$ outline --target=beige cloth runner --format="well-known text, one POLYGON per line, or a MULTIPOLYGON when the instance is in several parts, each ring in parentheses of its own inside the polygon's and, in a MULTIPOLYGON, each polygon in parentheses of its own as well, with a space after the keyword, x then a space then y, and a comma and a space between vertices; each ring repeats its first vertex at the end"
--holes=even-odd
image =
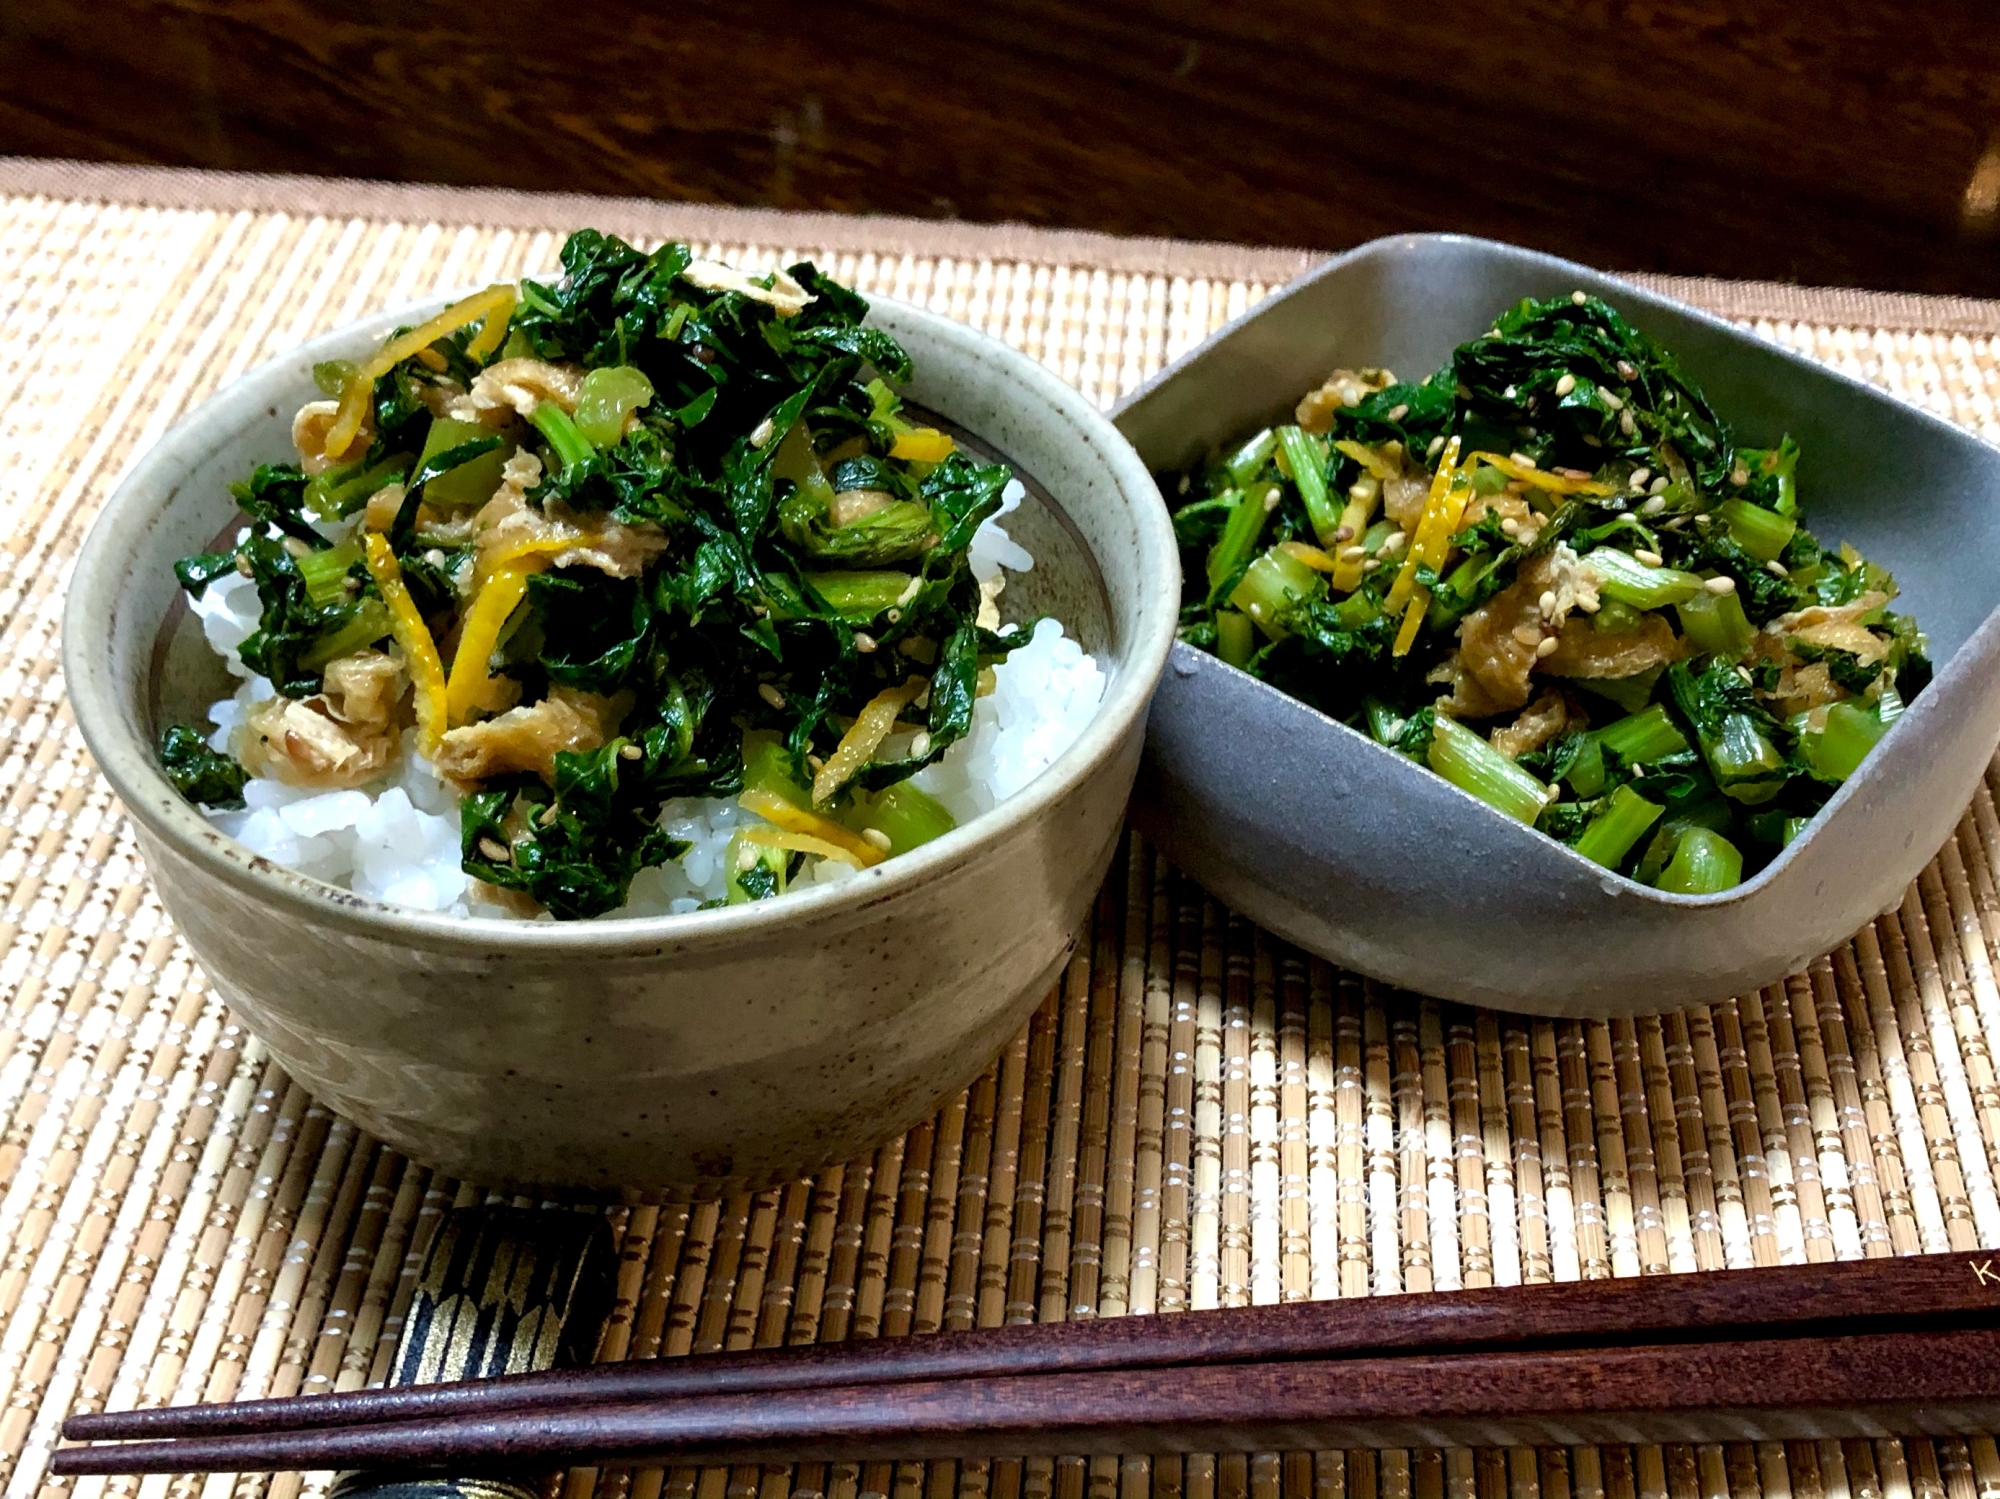
MULTIPOLYGON (((1999 1246, 2000 818, 1983 787, 1955 835, 1895 912, 1785 984, 1723 1004, 1615 1025, 1523 1020, 1388 993, 1301 956, 1227 913, 1132 842, 1063 984, 990 1073, 930 1123, 841 1170, 756 1196, 611 1209, 624 1249, 623 1295, 604 1358, 1259 1301, 1999 1246)), ((190 406, 258 361, 373 308, 553 264, 562 229, 590 221, 638 235, 679 233, 758 266, 812 253, 845 281, 940 308, 1013 342, 1107 405, 1314 256, 1040 231, 0 160, 0 515, 0 756, 0 1247, 0 1450, 9 1496, 36 1494, 59 1419, 70 1409, 356 1387, 381 1376, 426 1238, 443 1208, 484 1194, 411 1165, 306 1098, 216 1001, 149 890, 121 812, 91 768, 67 712, 55 655, 64 566, 120 471, 190 406)), ((1352 1499, 1877 1499, 2000 1497, 2000 1452, 1982 1440, 1466 1452, 1404 1451, 655 1473, 603 1480, 610 1494, 1314 1494, 1352 1499)), ((1967 301, 1685 281, 1668 288, 1996 438, 2000 309, 1967 301)), ((79 1491, 191 1496, 321 1493, 327 1476, 77 1484, 79 1491)))

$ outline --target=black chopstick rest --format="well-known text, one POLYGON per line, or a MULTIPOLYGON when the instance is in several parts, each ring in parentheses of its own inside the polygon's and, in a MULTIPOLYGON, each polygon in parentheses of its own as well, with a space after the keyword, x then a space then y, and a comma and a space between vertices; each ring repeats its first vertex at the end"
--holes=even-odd
MULTIPOLYGON (((601 1215, 577 1211, 483 1207, 454 1210, 445 1217, 427 1254, 388 1381, 391 1386, 419 1385, 575 1366, 591 1360, 615 1296, 617 1257, 610 1230, 601 1215)), ((516 1478, 485 1473, 477 1477, 371 1470, 341 1473, 331 1492, 335 1499, 541 1499, 540 1474, 516 1478)))

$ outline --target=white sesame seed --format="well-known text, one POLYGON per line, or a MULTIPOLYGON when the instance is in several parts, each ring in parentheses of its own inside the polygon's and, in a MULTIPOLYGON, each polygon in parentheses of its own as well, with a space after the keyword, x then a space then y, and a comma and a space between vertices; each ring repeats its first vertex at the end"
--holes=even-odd
POLYGON ((235 557, 234 570, 243 577, 250 577, 254 576, 253 568, 248 556, 240 553, 235 557))
POLYGON ((855 632, 853 640, 856 651, 863 654, 872 653, 877 649, 878 643, 873 636, 865 632, 855 632))
POLYGON ((863 829, 861 837, 873 847, 884 852, 888 852, 892 846, 891 840, 888 835, 879 828, 870 827, 863 829))
POLYGON ((1349 563, 1363 560, 1367 555, 1365 546, 1357 544, 1344 547, 1338 555, 1338 560, 1349 563))
POLYGON ((1656 568, 1663 565, 1663 559, 1660 554, 1649 550, 1635 550, 1632 554, 1634 559, 1646 566, 1656 568))
POLYGON ((1435 458, 1444 446, 1446 439, 1440 434, 1433 438, 1426 448, 1426 458, 1435 458))
POLYGON ((1630 411, 1623 411, 1620 415, 1619 426, 1622 433, 1628 437, 1636 434, 1636 423, 1630 411))
POLYGON ((1693 520, 1699 524, 1707 524, 1711 519, 1710 515, 1705 512, 1698 512, 1693 516, 1693 520))
POLYGON ((1386 554, 1400 550, 1406 543, 1408 539, 1406 533, 1401 530, 1396 530, 1391 532, 1384 538, 1380 549, 1381 553, 1386 554))
POLYGON ((1746 486, 1750 478, 1747 468, 1739 464, 1733 467, 1729 475, 1729 479, 1732 485, 1739 487, 1746 486))
POLYGON ((536 820, 541 826, 546 827, 553 825, 556 821, 558 816, 558 807, 551 802, 536 820))
POLYGON ((1387 414, 1387 419, 1392 422, 1400 422, 1408 415, 1409 407, 1407 403, 1400 403, 1396 406, 1391 408, 1387 414))
POLYGON ((620 747, 619 753, 620 757, 628 761, 635 761, 641 759, 644 752, 639 745, 629 743, 620 747))
POLYGON ((773 422, 768 416, 756 426, 749 435, 749 443, 755 448, 761 448, 769 442, 775 430, 773 422))
POLYGON ((1774 559, 1766 562, 1765 566, 1767 571, 1780 578, 1789 578, 1789 569, 1780 561, 1774 559))
POLYGON ((746 873, 758 863, 759 855, 755 845, 744 843, 738 850, 735 862, 738 873, 746 873))
POLYGON ((1543 638, 1540 632, 1536 627, 1526 624, 1516 625, 1512 631, 1513 638, 1520 644, 1530 647, 1538 647, 1543 638))
POLYGON ((1557 650, 1559 643, 1556 637, 1550 636, 1542 639, 1536 647, 1536 657, 1545 659, 1553 654, 1557 650))
POLYGON ((1669 478, 1663 474, 1655 477, 1649 486, 1649 492, 1656 495, 1663 493, 1669 486, 1669 478))
POLYGON ((1558 397, 1566 397, 1574 391, 1577 383, 1573 373, 1564 373, 1555 385, 1555 392, 1558 397))
POLYGON ((784 708, 786 700, 784 694, 774 685, 768 682, 759 684, 758 691, 760 696, 773 708, 784 708))
POLYGON ((1263 507, 1266 513, 1274 511, 1281 502, 1282 496, 1280 489, 1273 485, 1267 491, 1263 499, 1263 507))
POLYGON ((1517 390, 1515 386, 1510 384, 1509 386, 1505 387, 1502 393, 1503 399, 1512 400, 1516 398, 1517 390))
POLYGON ((1503 517, 1499 527, 1505 535, 1514 536, 1520 531, 1520 521, 1514 517, 1503 517))
POLYGON ((1635 490, 1643 490, 1652 475, 1650 468, 1643 466, 1634 470, 1630 476, 1630 485, 1635 490))
POLYGON ((1665 508, 1666 502, 1663 496, 1655 495, 1645 500, 1638 508, 1638 514, 1645 516, 1654 516, 1660 514, 1665 508))
POLYGON ((1556 610, 1557 598, 1554 590, 1545 590, 1540 596, 1538 603, 1539 609, 1544 616, 1552 616, 1556 610))
POLYGON ((1579 289, 1572 292, 1571 297, 1572 302, 1576 305, 1581 306, 1586 304, 1588 299, 1586 293, 1579 289))
POLYGON ((1730 577, 1723 575, 1707 579, 1704 584, 1705 589, 1710 593, 1719 597, 1731 594, 1736 591, 1735 581, 1730 577))
POLYGON ((1372 573, 1380 568, 1382 564, 1380 558, 1369 558, 1363 565, 1363 571, 1372 573))
POLYGON ((1615 412, 1623 410, 1624 403, 1622 399, 1610 390, 1600 387, 1598 394, 1607 408, 1615 412))
POLYGON ((912 758, 922 758, 929 755, 932 745, 932 736, 926 731, 920 730, 913 736, 910 747, 910 754, 912 758))
POLYGON ((478 842, 479 851, 492 863, 512 863, 512 852, 508 846, 491 837, 481 837, 478 842))
POLYGON ((1518 543, 1524 547, 1532 547, 1538 539, 1540 527, 1522 528, 1517 538, 1518 543))
POLYGON ((1537 463, 1532 457, 1517 450, 1510 454, 1510 460, 1520 466, 1532 470, 1537 469, 1537 463))
POLYGON ((1629 383, 1637 377, 1637 369, 1627 361, 1621 360, 1615 365, 1619 377, 1629 383))

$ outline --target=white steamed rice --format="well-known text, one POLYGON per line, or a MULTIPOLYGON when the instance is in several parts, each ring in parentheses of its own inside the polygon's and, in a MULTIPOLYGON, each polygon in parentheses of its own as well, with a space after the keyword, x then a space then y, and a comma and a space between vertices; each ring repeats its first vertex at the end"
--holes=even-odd
MULTIPOLYGON (((391 774, 363 789, 315 793, 261 777, 245 785, 245 810, 206 812, 216 825, 257 854, 316 878, 387 903, 450 914, 507 917, 514 913, 477 899, 460 865, 457 795, 416 751, 412 729, 391 774)), ((1105 679, 1096 661, 1053 620, 1045 620, 995 670, 995 689, 976 703, 971 732, 914 781, 940 800, 962 825, 1016 793, 1049 766, 1081 733, 1101 702, 1105 679)), ((687 797, 668 803, 661 820, 671 835, 692 845, 676 864, 644 870, 634 879, 627 905, 607 918, 685 913, 726 895, 725 848, 740 823, 758 821, 731 800, 687 797)), ((243 684, 209 709, 212 747, 227 753, 232 732, 252 704, 275 695, 270 682, 245 668, 236 650, 256 628, 259 606, 253 581, 232 573, 215 580, 192 605, 208 641, 243 684)), ((1003 570, 1030 571, 1034 558, 1008 535, 995 516, 982 526, 970 546, 969 565, 982 582, 1003 570)), ((855 872, 837 860, 811 860, 795 885, 838 882, 855 872)), ((1017 507, 1025 492, 1017 480, 1006 488, 1000 516, 1017 507)))

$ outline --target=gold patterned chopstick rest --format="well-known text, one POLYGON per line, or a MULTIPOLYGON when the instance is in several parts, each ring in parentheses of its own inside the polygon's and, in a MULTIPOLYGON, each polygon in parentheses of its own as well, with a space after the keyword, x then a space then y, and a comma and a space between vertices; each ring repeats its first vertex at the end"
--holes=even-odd
MULTIPOLYGON (((616 1252, 608 1226, 599 1214, 566 1210, 483 1207, 454 1210, 445 1217, 427 1255, 387 1383, 402 1386, 482 1378, 578 1365, 590 1361, 615 1295, 616 1252)), ((375 1470, 343 1473, 332 1490, 332 1499, 541 1499, 540 1475, 460 1477, 375 1470)))

